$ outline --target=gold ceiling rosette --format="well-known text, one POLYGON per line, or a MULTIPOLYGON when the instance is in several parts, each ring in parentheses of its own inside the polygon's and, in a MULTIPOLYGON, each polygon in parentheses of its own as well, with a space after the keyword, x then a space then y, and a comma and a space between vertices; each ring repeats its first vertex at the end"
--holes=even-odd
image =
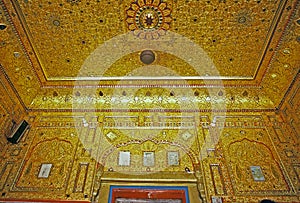
POLYGON ((169 30, 172 19, 171 16, 171 9, 167 3, 161 0, 134 0, 126 11, 127 16, 126 19, 129 31, 133 31, 134 35, 135 35, 141 38, 148 39, 158 39, 162 35, 164 35, 167 30, 169 30))

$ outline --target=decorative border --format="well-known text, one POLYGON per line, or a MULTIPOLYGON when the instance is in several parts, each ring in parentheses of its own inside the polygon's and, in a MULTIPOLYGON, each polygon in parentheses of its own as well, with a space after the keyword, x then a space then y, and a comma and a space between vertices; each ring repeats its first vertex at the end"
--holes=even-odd
POLYGON ((217 195, 227 195, 227 193, 224 179, 222 171, 220 164, 210 164, 209 167, 210 171, 213 184, 215 193, 217 195), (219 193, 219 192, 216 185, 215 175, 217 175, 217 174, 214 173, 213 168, 214 167, 216 167, 218 172, 218 175, 219 175, 222 187, 222 193, 219 193))
MULTIPOLYGON (((298 79, 299 79, 300 72, 299 70, 296 76, 295 76, 287 90, 280 103, 278 106, 278 109, 282 109, 282 108, 284 104, 287 99, 288 95, 290 94, 298 79)), ((288 101, 291 106, 292 106, 290 100, 288 101)), ((297 87, 297 90, 295 92, 297 91, 299 87, 297 87)))
MULTIPOLYGON (((23 109, 27 111, 28 109, 25 104, 21 98, 21 97, 15 87, 6 73, 2 65, 0 63, 0 72, 3 73, 3 74, 11 89, 12 89, 15 94, 15 95, 23 108, 23 109)), ((5 89, 9 96, 10 95, 12 94, 9 94, 9 91, 7 91, 7 88, 5 88, 5 89)), ((5 87, 7 87, 2 83, 2 80, 1 82, 4 88, 5 87)), ((13 100, 12 103, 14 103, 16 106, 16 104, 13 100)), ((10 100, 12 98, 11 96, 10 100)))
POLYGON ((28 109, 29 112, 104 112, 102 113, 108 112, 106 113, 115 112, 120 112, 120 113, 124 112, 128 113, 129 112, 160 112, 177 113, 188 112, 193 113, 197 112, 208 113, 214 112, 215 113, 224 113, 229 112, 227 113, 234 112, 240 113, 245 112, 253 112, 251 113, 260 112, 274 112, 277 110, 272 108, 267 108, 265 109, 230 109, 224 110, 204 109, 180 109, 182 110, 174 109, 162 109, 164 110, 158 109, 28 109))

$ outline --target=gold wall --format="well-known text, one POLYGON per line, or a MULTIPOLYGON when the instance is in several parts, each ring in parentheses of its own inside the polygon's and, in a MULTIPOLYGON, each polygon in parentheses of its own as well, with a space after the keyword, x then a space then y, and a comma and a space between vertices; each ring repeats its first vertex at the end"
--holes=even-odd
POLYGON ((298 0, 268 1, 237 1, 159 0, 82 1, 78 0, 56 1, 0 0, 0 201, 15 199, 81 200, 107 203, 110 185, 133 185, 188 186, 190 202, 209 202, 220 197, 225 202, 258 202, 262 199, 269 198, 279 202, 300 202, 300 165, 299 156, 300 114, 299 43, 300 13, 298 0), (162 34, 159 29, 145 36, 132 22, 139 17, 139 9, 148 9, 146 4, 154 9, 159 8, 163 11, 164 24, 160 27, 169 32, 162 34), (6 139, 16 127, 13 123, 19 124, 24 118, 30 125, 19 144, 10 144, 6 139), (139 57, 143 49, 154 49, 156 58, 152 65, 145 68, 139 57), (127 164, 120 164, 120 152, 131 153, 127 164), (144 152, 154 155, 154 161, 148 165, 144 163, 144 152), (41 176, 43 164, 52 164, 49 175, 41 176), (169 154, 178 154, 180 160, 170 161, 169 154), (152 39, 145 42, 147 36, 152 39))
POLYGON ((2 150, 0 179, 1 199, 12 198, 31 199, 92 200, 100 187, 100 194, 95 199, 99 202, 107 202, 109 185, 185 185, 189 187, 190 198, 191 202, 201 202, 198 196, 198 189, 204 200, 210 202, 212 197, 222 197, 224 202, 257 202, 264 198, 269 198, 279 202, 299 202, 300 175, 299 150, 299 96, 299 77, 282 106, 282 111, 274 112, 237 112, 217 113, 193 112, 187 113, 183 116, 179 113, 152 114, 148 112, 131 113, 129 117, 125 112, 30 112, 26 118, 31 125, 30 130, 19 144, 8 144, 2 150), (130 166, 118 166, 119 151, 127 151, 131 152, 130 166), (150 151, 155 153, 155 166, 143 166, 143 151, 150 151), (179 164, 175 166, 168 166, 167 154, 170 151, 178 151, 180 157, 179 164), (40 168, 43 163, 53 163, 49 178, 38 178, 40 168), (255 181, 250 170, 250 166, 260 166, 265 180, 261 181, 255 181), (186 166, 191 170, 188 174, 185 170, 186 166))

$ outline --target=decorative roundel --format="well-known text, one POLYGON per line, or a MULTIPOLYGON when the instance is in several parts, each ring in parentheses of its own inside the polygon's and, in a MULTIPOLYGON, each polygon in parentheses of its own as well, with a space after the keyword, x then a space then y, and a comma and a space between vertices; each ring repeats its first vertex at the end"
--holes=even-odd
POLYGON ((151 31, 159 29, 163 21, 163 17, 160 11, 156 7, 152 7, 146 6, 148 7, 140 8, 135 17, 136 23, 139 29, 147 31, 151 31))
POLYGON ((158 39, 162 35, 169 29, 172 20, 171 15, 171 10, 166 3, 161 0, 135 0, 126 11, 127 16, 126 20, 129 30, 133 32, 136 36, 147 39, 158 39))

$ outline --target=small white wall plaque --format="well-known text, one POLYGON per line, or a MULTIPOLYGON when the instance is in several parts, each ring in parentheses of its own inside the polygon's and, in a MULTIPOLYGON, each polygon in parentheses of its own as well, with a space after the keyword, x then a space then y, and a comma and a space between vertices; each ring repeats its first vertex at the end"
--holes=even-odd
POLYGON ((212 203, 223 203, 222 198, 223 197, 219 197, 213 196, 212 199, 212 203))
POLYGON ((191 136, 192 138, 192 134, 187 131, 186 133, 185 131, 182 135, 182 137, 186 142, 191 136))
POLYGON ((176 151, 172 151, 168 152, 168 165, 172 166, 177 165, 179 165, 179 153, 176 151))
POLYGON ((265 181, 265 179, 262 171, 260 166, 250 166, 250 169, 254 180, 257 181, 265 181))
POLYGON ((109 132, 109 134, 108 132, 106 136, 112 141, 116 139, 117 137, 117 135, 115 133, 111 132, 109 132))
POLYGON ((143 162, 144 166, 154 166, 155 161, 154 158, 154 152, 144 152, 143 157, 143 162))
POLYGON ((38 173, 38 178, 48 178, 50 174, 52 166, 52 164, 42 164, 40 168, 39 175, 38 173))
POLYGON ((122 166, 129 166, 130 164, 130 152, 124 151, 120 151, 119 154, 119 165, 122 166))

